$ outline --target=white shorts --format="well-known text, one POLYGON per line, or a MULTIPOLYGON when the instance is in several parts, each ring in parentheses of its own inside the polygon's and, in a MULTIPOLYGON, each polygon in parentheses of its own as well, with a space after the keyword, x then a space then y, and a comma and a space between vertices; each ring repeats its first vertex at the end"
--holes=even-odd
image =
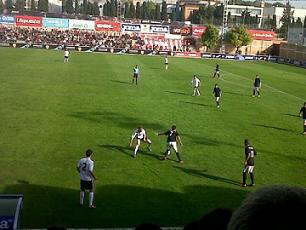
POLYGON ((177 145, 177 143, 175 142, 167 142, 167 150, 168 148, 170 151, 171 147, 176 151, 174 152, 178 152, 177 145))
POLYGON ((245 165, 243 169, 243 172, 246 173, 253 173, 254 167, 254 166, 245 165))

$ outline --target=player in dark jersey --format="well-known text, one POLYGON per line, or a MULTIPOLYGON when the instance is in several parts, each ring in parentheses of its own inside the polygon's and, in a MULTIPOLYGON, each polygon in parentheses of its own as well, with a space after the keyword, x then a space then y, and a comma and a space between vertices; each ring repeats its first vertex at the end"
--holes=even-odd
POLYGON ((220 108, 220 100, 222 95, 222 91, 220 87, 216 84, 215 85, 215 86, 213 90, 213 94, 215 95, 215 99, 217 106, 217 108, 220 108))
POLYGON ((253 97, 255 97, 257 93, 257 98, 258 97, 260 97, 261 81, 258 75, 257 74, 254 82, 253 97))
POLYGON ((243 172, 242 186, 245 187, 246 187, 246 181, 247 173, 251 174, 250 175, 251 182, 251 186, 255 186, 254 175, 253 171, 254 169, 255 157, 257 154, 256 150, 255 149, 251 144, 249 140, 245 139, 244 143, 245 147, 245 158, 243 172))
POLYGON ((137 64, 133 69, 133 78, 132 82, 133 84, 135 80, 137 86, 138 83, 139 71, 139 68, 137 64))
POLYGON ((173 148, 176 154, 177 158, 180 164, 184 162, 182 161, 179 153, 177 147, 177 143, 178 141, 180 145, 183 146, 183 144, 180 137, 178 131, 177 133, 176 127, 177 126, 173 125, 170 130, 167 131, 162 133, 158 133, 157 135, 166 135, 167 137, 167 148, 165 152, 165 156, 162 159, 164 160, 169 159, 170 155, 170 151, 172 147, 173 148))
POLYGON ((304 127, 303 134, 306 135, 306 102, 304 102, 304 105, 300 110, 299 116, 303 118, 303 125, 304 127))
POLYGON ((217 64, 215 68, 215 71, 213 77, 214 79, 217 75, 219 79, 220 77, 220 68, 218 64, 217 64))

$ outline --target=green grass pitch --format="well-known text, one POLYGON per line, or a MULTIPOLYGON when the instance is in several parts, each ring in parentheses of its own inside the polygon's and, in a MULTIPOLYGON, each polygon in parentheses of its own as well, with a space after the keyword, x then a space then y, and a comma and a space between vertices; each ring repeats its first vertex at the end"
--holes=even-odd
MULTIPOLYGON (((24 193, 23 223, 25 227, 37 228, 57 224, 63 224, 69 227, 128 227, 144 222, 151 222, 164 226, 181 226, 218 207, 233 208, 238 207, 247 194, 265 185, 286 184, 306 186, 306 137, 302 135, 302 119, 297 116, 300 108, 306 99, 306 69, 264 62, 240 62, 236 61, 169 58, 169 69, 165 72, 163 57, 84 53, 72 52, 69 64, 63 64, 63 52, 23 49, 0 48, 0 155, 0 193, 24 193), (79 177, 75 167, 87 148, 94 149, 95 171, 97 177, 95 198, 96 210, 78 206, 79 198, 79 177), (240 188, 242 164, 244 156, 243 139, 248 137, 258 151, 255 169, 256 187, 240 188), (162 161, 158 159, 165 150, 166 138, 162 136, 157 137, 154 132, 166 131, 172 124, 176 124, 184 145, 180 150, 184 164, 177 163, 174 152, 170 161, 162 161), (153 152, 149 152, 142 146, 137 158, 131 158, 132 150, 128 146, 130 136, 138 124, 143 125, 153 143, 153 152), (258 72, 263 84, 261 98, 251 98, 253 80, 258 72), (192 97, 191 80, 194 73, 202 80, 202 96, 192 97), (220 109, 216 109, 212 90, 216 82, 224 92, 220 109), (139 86, 131 85, 132 69, 137 63, 140 68, 139 86), (222 79, 211 79, 217 61, 221 68, 222 79)), ((89 199, 85 196, 86 205, 89 199)))

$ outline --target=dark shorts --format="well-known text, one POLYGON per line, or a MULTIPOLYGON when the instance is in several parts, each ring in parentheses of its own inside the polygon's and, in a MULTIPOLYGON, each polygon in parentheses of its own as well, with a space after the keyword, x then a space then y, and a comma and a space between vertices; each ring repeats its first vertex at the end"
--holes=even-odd
POLYGON ((65 59, 68 59, 68 56, 64 56, 65 59))
POLYGON ((93 181, 85 181, 81 180, 80 183, 80 188, 82 191, 85 190, 93 190, 94 185, 93 187, 93 181))
POLYGON ((134 78, 138 78, 138 74, 136 73, 134 73, 134 78))

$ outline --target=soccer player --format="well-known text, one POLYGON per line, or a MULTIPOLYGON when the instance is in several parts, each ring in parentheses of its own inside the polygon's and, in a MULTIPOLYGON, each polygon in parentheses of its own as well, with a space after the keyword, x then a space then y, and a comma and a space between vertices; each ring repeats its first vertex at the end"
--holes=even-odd
POLYGON ((303 134, 306 135, 306 102, 304 102, 304 105, 300 110, 299 116, 303 118, 303 123, 304 129, 303 134))
POLYGON ((133 78, 132 83, 133 85, 135 80, 137 86, 138 81, 139 73, 139 68, 137 64, 133 69, 133 78))
POLYGON ((165 68, 167 71, 169 63, 168 61, 168 57, 166 56, 165 56, 165 68))
POLYGON ((69 62, 69 54, 70 54, 68 50, 69 49, 65 49, 64 54, 64 62, 69 62))
POLYGON ((145 131, 143 127, 144 126, 140 126, 135 130, 134 134, 131 137, 130 143, 130 147, 132 147, 133 141, 135 138, 137 141, 137 143, 135 147, 133 157, 136 157, 138 149, 139 149, 141 142, 141 141, 147 143, 148 143, 147 149, 150 151, 152 151, 151 146, 152 143, 150 139, 148 139, 145 131))
POLYGON ((170 153, 171 148, 173 148, 175 152, 179 163, 183 163, 183 161, 181 159, 180 155, 178 151, 177 144, 178 141, 180 145, 183 146, 183 144, 180 137, 178 131, 177 133, 176 127, 177 126, 173 125, 170 130, 167 131, 163 133, 159 133, 156 135, 166 135, 167 137, 167 147, 165 152, 165 156, 162 159, 164 160, 169 159, 170 155, 171 151, 170 153))
POLYGON ((213 90, 213 94, 215 95, 215 99, 217 106, 217 108, 220 108, 220 99, 222 95, 222 91, 220 87, 216 84, 215 85, 215 86, 213 90))
POLYGON ((219 79, 220 77, 220 68, 218 64, 217 64, 215 68, 215 70, 213 78, 215 78, 217 75, 219 79))
POLYGON ((255 81, 254 82, 253 97, 255 97, 257 93, 257 98, 258 97, 260 97, 261 79, 260 81, 259 75, 256 75, 255 81))
POLYGON ((80 189, 81 187, 80 196, 80 204, 82 205, 84 204, 85 190, 89 190, 89 208, 96 208, 94 204, 93 206, 94 194, 94 185, 93 180, 96 180, 96 177, 93 172, 94 167, 94 163, 91 158, 92 153, 94 152, 90 149, 89 148, 86 152, 85 157, 83 158, 78 162, 77 169, 80 175, 80 189))
POLYGON ((251 144, 249 140, 245 139, 244 143, 245 147, 245 158, 243 172, 242 171, 243 176, 242 181, 242 187, 246 187, 246 177, 248 172, 250 174, 251 182, 251 186, 255 186, 254 175, 253 171, 254 169, 254 163, 256 154, 257 154, 255 149, 251 144))
POLYGON ((199 88, 201 84, 201 82, 199 78, 198 79, 196 75, 194 75, 192 81, 191 80, 194 89, 193 92, 193 96, 200 96, 200 92, 199 88))

